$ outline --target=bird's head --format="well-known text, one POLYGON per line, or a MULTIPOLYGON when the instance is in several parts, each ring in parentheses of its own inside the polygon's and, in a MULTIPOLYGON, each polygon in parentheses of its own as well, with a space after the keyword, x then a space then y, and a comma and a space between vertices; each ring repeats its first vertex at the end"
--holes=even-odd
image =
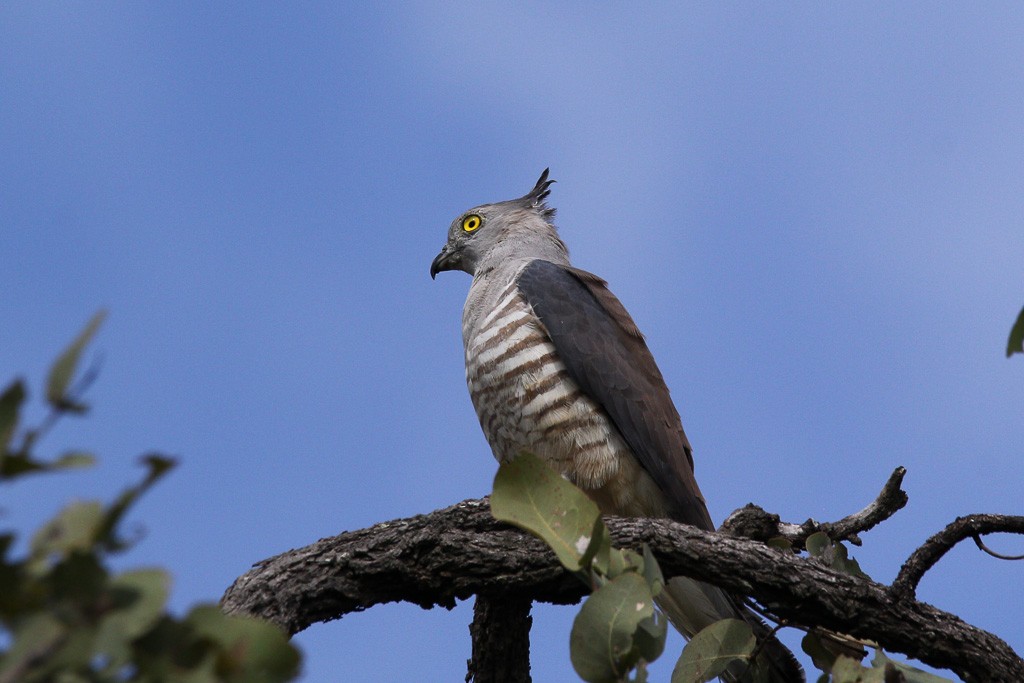
POLYGON ((545 169, 532 190, 522 197, 498 203, 481 205, 468 210, 454 220, 449 229, 447 242, 431 264, 430 274, 433 279, 439 271, 461 270, 474 276, 482 263, 495 264, 506 259, 529 257, 567 262, 567 252, 550 220, 556 211, 546 205, 545 200, 550 193, 549 186, 556 181, 548 179, 549 170, 545 169))

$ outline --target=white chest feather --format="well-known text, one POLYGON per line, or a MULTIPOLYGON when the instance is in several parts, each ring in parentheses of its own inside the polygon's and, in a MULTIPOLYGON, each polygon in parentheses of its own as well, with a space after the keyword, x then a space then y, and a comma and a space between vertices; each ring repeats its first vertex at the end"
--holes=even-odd
MULTIPOLYGON (((509 284, 493 308, 484 315, 466 315, 463 326, 468 389, 483 430, 496 458, 501 462, 526 450, 540 457, 591 494, 606 512, 618 514, 652 514, 644 492, 654 485, 639 466, 616 429, 611 426, 606 415, 573 381, 529 305, 518 293, 513 283, 509 284)), ((652 488, 650 497, 659 498, 652 488)))

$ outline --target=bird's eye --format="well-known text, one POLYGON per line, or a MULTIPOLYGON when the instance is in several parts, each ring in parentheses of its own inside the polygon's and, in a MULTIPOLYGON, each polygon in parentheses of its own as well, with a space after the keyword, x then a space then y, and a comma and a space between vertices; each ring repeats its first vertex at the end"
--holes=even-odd
POLYGON ((482 220, 480 216, 474 214, 468 216, 463 219, 462 224, 464 231, 468 232, 472 232, 478 229, 482 225, 482 220))

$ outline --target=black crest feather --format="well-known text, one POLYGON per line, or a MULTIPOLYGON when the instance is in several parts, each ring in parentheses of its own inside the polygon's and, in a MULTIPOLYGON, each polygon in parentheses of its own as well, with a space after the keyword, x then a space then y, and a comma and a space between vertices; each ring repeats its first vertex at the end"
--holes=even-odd
POLYGON ((551 219, 555 214, 555 209, 547 206, 545 199, 550 195, 550 186, 557 181, 549 178, 549 168, 545 168, 534 187, 530 192, 523 196, 520 200, 529 206, 538 210, 545 219, 551 219))

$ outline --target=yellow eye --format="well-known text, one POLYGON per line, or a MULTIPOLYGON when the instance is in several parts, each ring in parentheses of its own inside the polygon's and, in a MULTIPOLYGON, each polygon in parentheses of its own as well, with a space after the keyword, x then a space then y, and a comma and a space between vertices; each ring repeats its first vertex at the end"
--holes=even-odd
POLYGON ((480 216, 473 214, 464 218, 462 224, 464 231, 468 232, 472 232, 478 229, 482 225, 482 220, 480 216))

